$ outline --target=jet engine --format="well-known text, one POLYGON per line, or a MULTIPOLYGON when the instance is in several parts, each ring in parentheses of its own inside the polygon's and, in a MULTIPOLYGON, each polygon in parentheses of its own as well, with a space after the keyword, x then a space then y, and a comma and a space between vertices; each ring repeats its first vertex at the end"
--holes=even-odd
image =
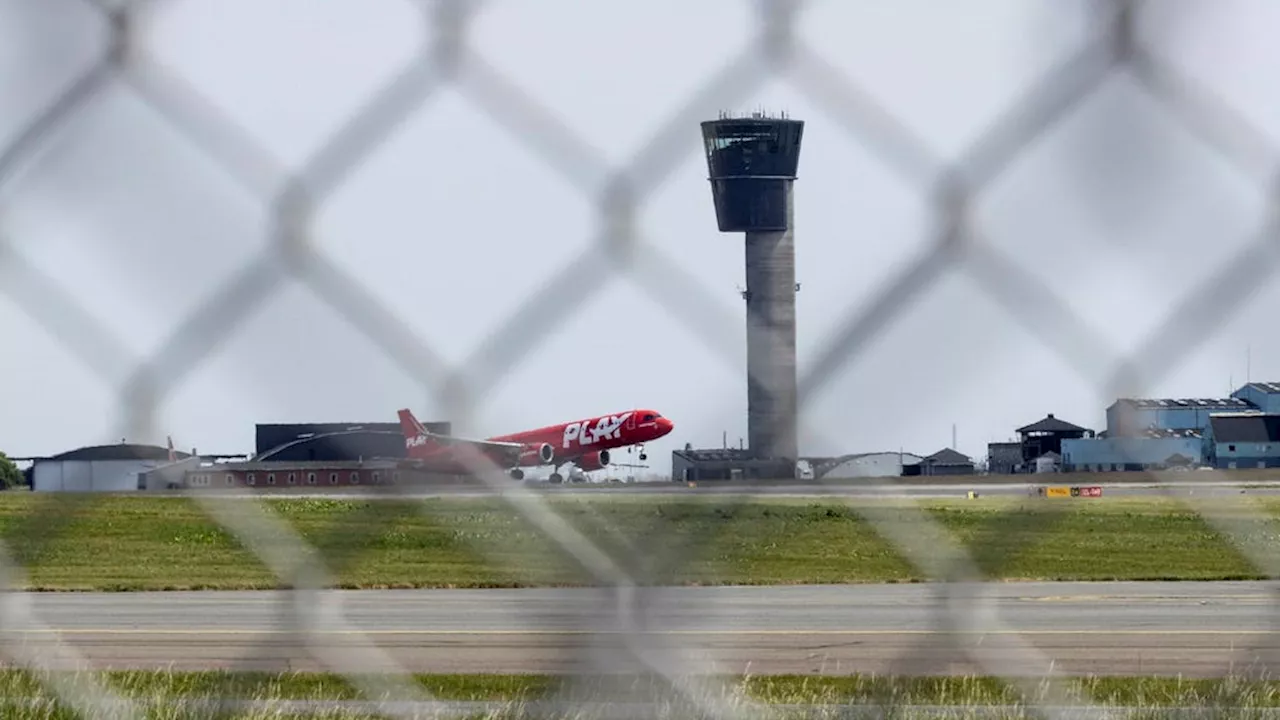
POLYGON ((554 447, 548 443, 544 443, 539 446, 527 446, 521 454, 521 464, 526 465, 538 463, 545 464, 551 464, 555 458, 554 447))
POLYGON ((599 450, 584 455, 574 463, 584 472, 589 472, 601 469, 610 464, 610 456, 608 450, 599 450))

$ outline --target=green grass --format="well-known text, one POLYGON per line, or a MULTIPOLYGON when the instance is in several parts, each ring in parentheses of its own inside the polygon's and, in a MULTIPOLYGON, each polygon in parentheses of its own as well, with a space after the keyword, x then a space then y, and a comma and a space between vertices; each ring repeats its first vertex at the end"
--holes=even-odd
MULTIPOLYGON (((777 705, 823 705, 864 703, 900 707, 918 705, 987 705, 1018 706, 1051 701, 1042 684, 1025 696, 1002 679, 986 677, 770 676, 762 677, 722 677, 724 693, 713 697, 732 702, 753 701, 777 705)), ((96 678, 107 687, 149 709, 148 717, 179 717, 201 699, 218 698, 246 701, 309 700, 357 701, 366 699, 347 679, 333 675, 208 672, 133 672, 102 673, 96 678)), ((1079 703, 1148 709, 1156 717, 1161 707, 1280 708, 1280 682, 1228 679, 1196 681, 1167 678, 1134 677, 1069 679, 1064 685, 1077 693, 1079 703)), ((643 701, 669 695, 656 680, 629 679, 624 687, 608 687, 603 679, 579 678, 570 686, 559 678, 543 676, 428 675, 408 680, 436 700, 500 702, 502 710, 489 716, 517 717, 522 703, 559 698, 593 702, 624 699, 643 701)), ((37 699, 44 703, 40 709, 6 716, 51 718, 73 717, 42 682, 53 676, 3 670, 0 674, 0 696, 9 701, 37 699)), ((279 714, 266 709, 239 717, 273 717, 279 714)), ((354 711, 330 711, 325 716, 359 717, 354 711)), ((66 674, 63 678, 83 680, 88 676, 66 674)))
MULTIPOLYGON (((547 500, 573 527, 615 555, 628 572, 649 582, 688 584, 755 584, 911 582, 923 577, 857 513, 838 502, 775 500, 740 504, 708 496, 657 499, 632 497, 547 500)), ((1087 499, 985 498, 926 503, 928 513, 971 550, 987 577, 1005 579, 1116 580, 1181 579, 1248 579, 1262 577, 1229 543, 1189 509, 1165 499, 1087 499)), ((496 587, 585 584, 591 579, 541 532, 502 500, 453 499, 352 501, 284 499, 265 504, 321 551, 331 573, 341 587, 496 587)), ((45 590, 241 589, 279 586, 265 566, 191 500, 179 498, 46 496, 0 493, 0 533, 25 571, 27 588, 45 590)), ((1271 542, 1280 535, 1280 501, 1261 501, 1269 519, 1243 521, 1254 538, 1271 542)), ((910 503, 856 501, 892 522, 912 522, 910 503)))

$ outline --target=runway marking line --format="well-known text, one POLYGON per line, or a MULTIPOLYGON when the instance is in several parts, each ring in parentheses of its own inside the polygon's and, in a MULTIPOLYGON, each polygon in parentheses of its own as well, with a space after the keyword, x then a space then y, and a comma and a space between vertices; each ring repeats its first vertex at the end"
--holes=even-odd
MULTIPOLYGON (((1085 602, 1108 601, 1151 602, 1242 601, 1273 602, 1276 596, 1265 594, 1214 595, 1127 595, 1089 594, 1085 595, 1021 595, 992 598, 996 602, 1085 602)), ((459 589, 425 588, 416 590, 406 588, 388 591, 395 593, 414 593, 414 596, 390 597, 376 599, 377 608, 390 604, 402 605, 451 603, 461 605, 474 603, 474 597, 462 597, 464 593, 470 595, 496 591, 512 594, 502 602, 516 603, 515 592, 543 591, 556 588, 469 588, 459 589)), ((290 590, 266 591, 280 594, 278 597, 174 598, 147 597, 142 599, 141 607, 147 607, 146 602, 168 607, 186 604, 194 606, 213 605, 224 607, 228 605, 258 605, 262 606, 293 602, 290 590)), ((361 597, 363 593, 380 592, 346 589, 324 591, 339 594, 344 603, 374 603, 373 598, 361 597)), ((65 599, 54 596, 62 593, 25 593, 32 596, 47 595, 36 602, 47 602, 55 606, 65 599)), ((931 596, 916 598, 924 601, 913 605, 928 608, 940 605, 931 596)), ((172 594, 219 592, 234 593, 263 591, 233 591, 176 591, 172 594)), ((86 610, 92 610, 97 598, 89 598, 86 610)), ((744 586, 730 586, 724 589, 739 590, 744 586)), ((506 611, 512 606, 504 604, 499 610, 506 611)), ((83 599, 69 598, 65 600, 73 603, 83 599)), ((855 585, 850 592, 856 594, 860 591, 855 585)), ((689 588, 673 588, 678 593, 689 588)), ((596 588, 582 589, 583 594, 596 588)), ((71 610, 65 607, 48 609, 71 610)))
MULTIPOLYGON (((1152 603, 1205 602, 1224 601, 1239 602, 1243 601, 1254 602, 1274 602, 1274 596, 1262 594, 1252 594, 1248 595, 1221 595, 1199 596, 1195 595, 1175 596, 1107 595, 1040 596, 1020 596, 1012 599, 1022 602, 1077 602, 1120 601, 1140 603, 1152 603)), ((997 598, 997 603, 1003 599, 997 598)))
MULTIPOLYGON (((1217 636, 1236 635, 1280 635, 1279 629, 1067 629, 1013 630, 970 630, 874 629, 870 630, 840 629, 743 630, 724 629, 720 630, 646 630, 633 633, 647 635, 712 635, 745 637, 756 636, 806 636, 823 635, 846 636, 945 635, 1076 635, 1080 636, 1113 635, 1217 636)), ((13 634, 48 635, 55 634, 78 635, 168 635, 193 636, 286 634, 393 636, 451 636, 482 635, 505 636, 532 635, 614 635, 633 634, 625 630, 547 629, 479 629, 475 630, 453 629, 427 630, 422 629, 322 630, 309 632, 266 628, 261 629, 169 628, 146 629, 142 628, 45 628, 29 630, 0 631, 0 636, 13 634)))

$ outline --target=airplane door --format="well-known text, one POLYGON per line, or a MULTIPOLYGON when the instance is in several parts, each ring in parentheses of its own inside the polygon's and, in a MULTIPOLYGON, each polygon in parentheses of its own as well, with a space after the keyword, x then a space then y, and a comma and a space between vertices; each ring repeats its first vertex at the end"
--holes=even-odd
POLYGON ((626 429, 629 431, 634 430, 636 422, 635 414, 634 413, 628 416, 626 424, 626 429))

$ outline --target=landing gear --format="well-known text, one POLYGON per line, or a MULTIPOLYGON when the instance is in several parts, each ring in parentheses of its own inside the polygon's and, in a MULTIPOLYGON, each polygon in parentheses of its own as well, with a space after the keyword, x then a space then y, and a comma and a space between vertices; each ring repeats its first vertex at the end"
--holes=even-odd
POLYGON ((524 479, 524 474, 522 470, 517 468, 510 471, 511 478, 518 481, 524 479))
POLYGON ((548 482, 555 484, 559 484, 563 482, 564 478, 559 472, 554 472, 548 477, 548 482))

